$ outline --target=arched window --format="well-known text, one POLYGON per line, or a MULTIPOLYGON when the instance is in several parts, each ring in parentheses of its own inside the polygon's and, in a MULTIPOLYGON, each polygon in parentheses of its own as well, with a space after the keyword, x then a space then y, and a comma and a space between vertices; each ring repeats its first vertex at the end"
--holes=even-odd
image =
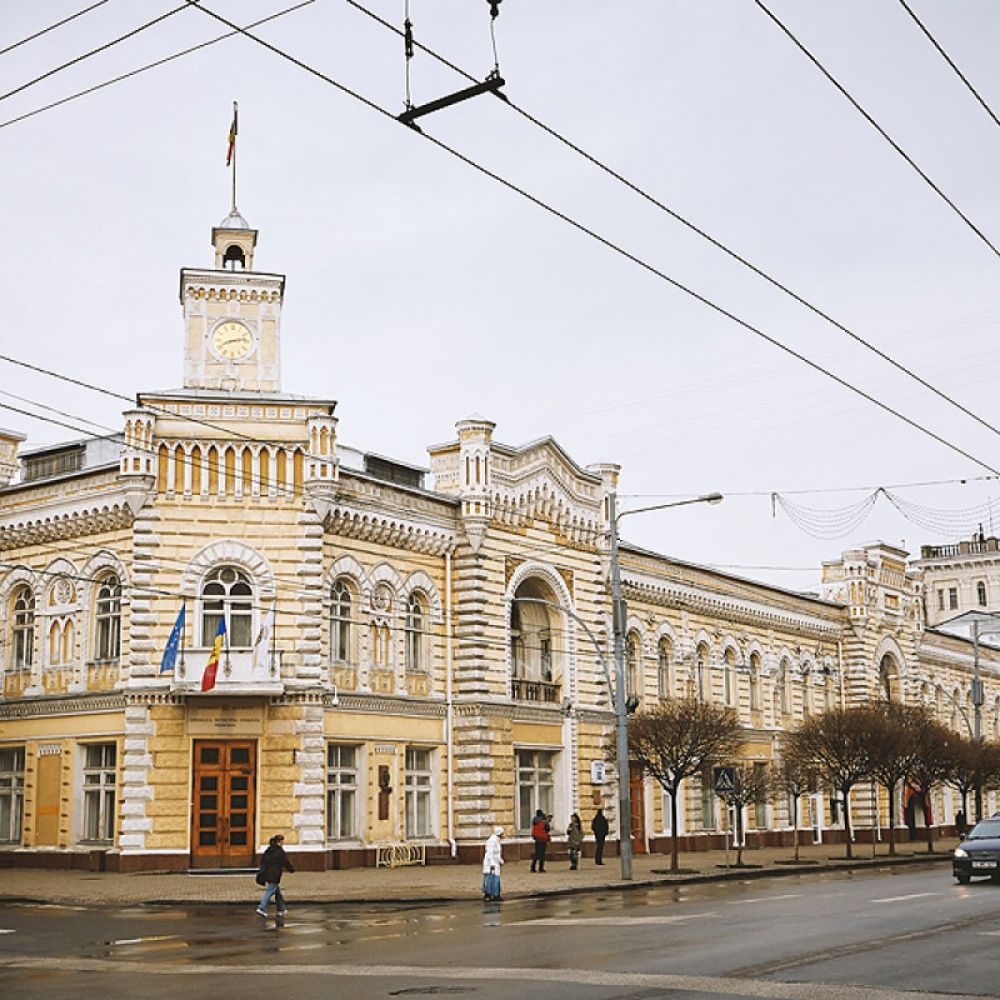
POLYGON ((812 709, 811 698, 812 685, 811 684, 811 673, 812 669, 811 665, 807 665, 802 668, 801 677, 802 709, 803 718, 809 718, 812 709))
POLYGON ((634 631, 629 633, 626 639, 625 650, 626 680, 626 691, 629 696, 641 696, 640 685, 640 640, 638 634, 634 631))
POLYGON ((723 673, 723 686, 724 704, 728 707, 732 707, 735 703, 736 677, 736 654, 734 648, 727 648, 724 656, 723 673))
POLYGON ((405 667, 407 672, 424 672, 426 668, 424 647, 426 630, 426 615, 424 606, 419 595, 414 593, 409 596, 407 603, 405 626, 405 667))
POLYGON ((208 647, 213 643, 221 620, 225 619, 228 641, 224 644, 231 648, 250 648, 253 644, 253 590, 248 577, 243 570, 230 566, 216 568, 206 579, 202 588, 201 644, 208 647))
POLYGON ((695 663, 695 685, 696 697, 700 700, 706 700, 707 685, 708 677, 709 655, 708 647, 704 643, 697 645, 695 663))
POLYGON ((95 618, 96 626, 95 659, 101 661, 117 661, 120 655, 121 617, 121 584, 117 576, 111 575, 104 578, 100 583, 97 594, 95 618))
POLYGON ((559 599, 547 582, 537 577, 529 577, 518 585, 510 601, 509 619, 511 686, 512 695, 515 700, 557 702, 560 696, 561 673, 565 655, 565 644, 561 637, 566 633, 558 611, 559 599))
POLYGON ((755 652, 751 652, 749 659, 748 670, 750 705, 751 711, 758 711, 760 708, 760 675, 761 661, 759 653, 755 652))
POLYGON ((977 596, 979 607, 987 607, 987 590, 985 582, 981 581, 977 583, 977 596))
POLYGON ((894 657, 887 653, 882 658, 879 665, 879 673, 882 692, 886 701, 902 702, 902 691, 900 671, 899 666, 894 657))
POLYGON ((13 604, 13 661, 12 665, 14 669, 29 669, 33 662, 35 619, 35 598, 29 587, 23 586, 15 592, 13 604))
POLYGON ((351 661, 353 630, 352 626, 353 610, 352 593, 344 579, 337 579, 333 585, 331 592, 331 621, 330 625, 331 645, 331 660, 336 663, 346 663, 351 661))
POLYGON ((780 723, 786 718, 788 710, 787 687, 787 660, 782 660, 780 664, 775 678, 774 707, 775 722, 780 723))
POLYGON ((673 657, 673 646, 669 637, 661 637, 658 646, 658 694, 660 701, 669 699, 672 693, 672 680, 671 665, 673 657))

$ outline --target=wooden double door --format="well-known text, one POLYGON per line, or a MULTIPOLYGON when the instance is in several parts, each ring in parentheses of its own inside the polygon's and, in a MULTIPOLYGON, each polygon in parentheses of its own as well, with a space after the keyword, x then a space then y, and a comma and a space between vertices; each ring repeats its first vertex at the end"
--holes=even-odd
POLYGON ((255 862, 256 740, 199 740, 194 742, 191 867, 208 868, 251 867, 255 862))

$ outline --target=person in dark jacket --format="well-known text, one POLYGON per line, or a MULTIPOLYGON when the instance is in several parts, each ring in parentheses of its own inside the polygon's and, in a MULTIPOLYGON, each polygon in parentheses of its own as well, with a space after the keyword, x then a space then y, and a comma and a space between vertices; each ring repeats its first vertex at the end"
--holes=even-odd
POLYGON ((572 813, 567 833, 567 846, 570 862, 570 869, 575 871, 578 867, 578 862, 583 840, 583 835, 581 819, 577 813, 572 813))
POLYGON ((595 864, 599 865, 603 865, 603 856, 604 844, 609 831, 609 826, 607 818, 603 815, 603 808, 598 808, 591 824, 591 829, 595 838, 595 864))
POLYGON ((547 845, 550 840, 550 824, 551 816, 547 816, 542 810, 538 809, 533 819, 531 831, 531 835, 534 842, 534 850, 531 863, 531 872, 545 872, 545 858, 547 845))
POLYGON ((283 871, 294 872, 294 869, 283 848, 284 836, 276 833, 269 841, 269 846, 264 853, 261 862, 261 869, 266 885, 265 890, 256 911, 262 917, 267 917, 267 907, 273 897, 277 907, 277 916, 282 917, 286 912, 287 908, 285 900, 280 888, 280 882, 283 871))

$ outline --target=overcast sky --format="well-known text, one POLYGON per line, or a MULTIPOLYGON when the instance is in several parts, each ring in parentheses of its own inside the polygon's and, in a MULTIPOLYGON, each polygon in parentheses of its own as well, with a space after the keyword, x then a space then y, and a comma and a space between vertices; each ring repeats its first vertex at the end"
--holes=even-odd
MULTIPOLYGON (((815 587, 819 562, 875 537, 910 548, 954 538, 917 527, 881 499, 866 522, 842 540, 815 540, 771 508, 767 492, 873 486, 986 475, 986 471, 867 403, 411 132, 239 36, 0 130, 0 267, 4 276, 2 350, 124 393, 181 385, 183 352, 177 271, 211 264, 210 231, 230 208, 225 149, 233 99, 240 101, 239 208, 259 234, 256 266, 288 275, 283 321, 283 390, 337 399, 342 442, 417 463, 473 411, 497 422, 496 438, 513 445, 551 433, 579 463, 620 461, 625 506, 657 502, 645 494, 729 493, 725 504, 647 514, 625 522, 628 539, 692 561, 750 567, 741 573, 798 589, 815 587)), ((993 423, 1000 421, 997 391, 1000 259, 942 202, 751 0, 504 0, 496 32, 510 99, 993 423)), ((1000 467, 1000 438, 920 388, 488 95, 425 119, 426 131, 937 432, 988 465, 1000 467)), ((768 5, 983 232, 1000 244, 1000 131, 895 0, 773 0, 768 5)), ((343 0, 318 0, 258 30, 260 35, 395 114, 403 108, 404 64, 401 41, 343 0)), ((193 8, 0 102, 0 123, 228 30, 193 8)), ((2 93, 171 9, 170 0, 110 0, 96 10, 0 57, 2 93)), ((1000 5, 982 0, 910 0, 913 8, 993 109, 1000 111, 1000 5)), ((492 68, 486 0, 410 0, 416 38, 482 78, 492 68)), ((121 404, 0 364, 0 388, 118 429, 121 404)), ((0 49, 88 5, 87 0, 0 2, 0 49)), ((908 500, 938 510, 967 509, 1000 495, 1000 483, 899 489, 908 500)), ((413 100, 421 104, 465 83, 419 52, 411 65, 413 100)), ((209 0, 209 6, 244 24, 285 7, 293 0, 209 0)), ((76 436, 71 431, 0 409, 0 422, 40 444, 76 436)), ((810 507, 841 508, 863 498, 864 491, 795 497, 810 507)), ((385 19, 401 24, 404 0, 363 0, 385 19)))

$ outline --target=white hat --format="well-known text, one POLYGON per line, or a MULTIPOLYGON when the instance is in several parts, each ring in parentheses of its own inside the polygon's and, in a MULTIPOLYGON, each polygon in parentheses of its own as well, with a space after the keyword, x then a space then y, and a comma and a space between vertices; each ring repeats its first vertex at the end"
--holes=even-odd
POLYGON ((497 826, 494 830, 494 834, 499 837, 503 836, 504 831, 501 826, 497 826))

